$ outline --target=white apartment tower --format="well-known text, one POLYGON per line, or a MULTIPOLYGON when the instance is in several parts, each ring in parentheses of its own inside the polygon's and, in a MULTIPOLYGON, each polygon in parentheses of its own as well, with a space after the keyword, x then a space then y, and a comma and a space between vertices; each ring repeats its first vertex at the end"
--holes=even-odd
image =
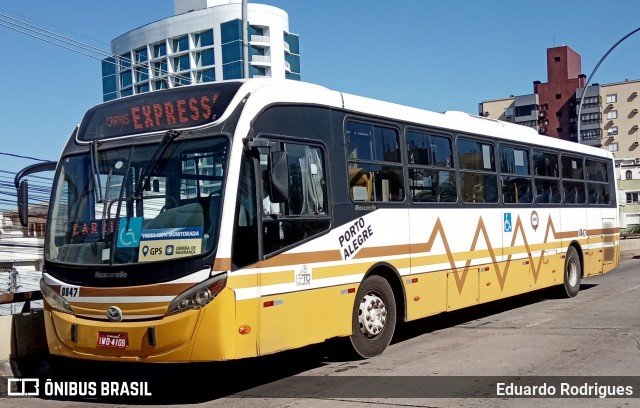
MULTIPOLYGON (((243 78, 242 21, 241 0, 174 0, 174 16, 151 23, 128 32, 111 41, 111 53, 116 56, 102 60, 103 90, 103 100, 107 101, 121 97, 197 83, 243 78)), ((299 36, 289 31, 288 16, 286 12, 276 7, 248 2, 249 46, 249 77, 267 77, 300 80, 299 36)))

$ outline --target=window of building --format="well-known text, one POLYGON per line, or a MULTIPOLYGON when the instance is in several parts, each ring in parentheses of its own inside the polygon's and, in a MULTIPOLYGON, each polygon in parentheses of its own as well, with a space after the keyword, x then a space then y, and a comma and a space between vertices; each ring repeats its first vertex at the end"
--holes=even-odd
POLYGON ((228 64, 223 64, 223 79, 227 80, 230 79, 238 79, 243 78, 243 66, 242 61, 237 61, 239 62, 235 62, 228 64))
POLYGON ((149 92, 149 85, 150 84, 147 83, 143 84, 136 86, 136 94, 144 93, 149 92))
POLYGON ((613 136, 618 135, 618 126, 613 126, 609 128, 608 127, 607 132, 608 136, 613 136))
POLYGON ((213 36, 213 32, 212 30, 209 30, 194 34, 194 46, 195 48, 199 48, 206 47, 214 45, 213 36))
POLYGON ((632 172, 631 170, 627 170, 625 173, 625 180, 631 180, 632 178, 632 172))
POLYGON ((120 73, 120 88, 124 88, 128 87, 132 85, 132 72, 130 71, 125 71, 120 73))
POLYGON ((262 78, 263 77, 267 77, 268 72, 266 67, 259 67, 251 65, 250 66, 249 68, 250 72, 250 76, 251 78, 256 77, 262 78))
POLYGON ((561 99, 562 97, 562 95, 560 94, 555 94, 555 98, 557 99, 561 99))
POLYGON ((560 62, 561 60, 562 59, 558 56, 555 56, 554 59, 555 62, 560 62))
POLYGON ((110 75, 112 76, 103 77, 103 93, 105 94, 109 93, 113 93, 117 91, 117 85, 116 76, 114 75, 110 75))
POLYGON ((240 19, 236 19, 221 24, 221 43, 224 44, 229 42, 241 40, 242 38, 242 22, 240 19))
POLYGON ((153 88, 154 90, 158 90, 167 89, 168 87, 167 80, 165 79, 161 80, 158 80, 153 82, 153 88))
POLYGON ((118 58, 121 71, 122 70, 127 69, 131 67, 131 63, 130 52, 129 54, 128 52, 123 54, 118 58))
POLYGON ((588 97, 585 97, 584 100, 583 104, 583 108, 589 108, 596 107, 600 106, 600 97, 598 96, 592 96, 588 97))
POLYGON ((555 116, 558 117, 562 117, 562 111, 557 111, 559 112, 556 112, 555 116))
POLYGON ((190 66, 189 55, 187 54, 172 58, 173 70, 175 72, 183 71, 191 69, 190 68, 190 66))
POLYGON ((616 103, 617 101, 617 94, 608 94, 610 95, 606 95, 606 102, 609 103, 616 103))
POLYGON ((243 57, 242 49, 242 45, 241 41, 236 41, 222 45, 222 52, 223 64, 224 64, 236 61, 242 61, 243 57))
POLYGON ((616 110, 612 110, 607 113, 607 118, 610 119, 617 119, 618 115, 618 111, 616 110))
POLYGON ((191 84, 191 80, 190 73, 186 72, 179 75, 175 75, 171 76, 171 80, 174 87, 186 85, 190 85, 191 84))
POLYGON ((595 128, 597 129, 593 129, 581 130, 581 136, 582 140, 593 139, 599 139, 601 134, 601 132, 600 128, 595 128))
POLYGON ((300 54, 299 47, 299 39, 298 35, 287 33, 285 31, 284 36, 284 41, 288 44, 289 48, 289 52, 293 54, 300 54))
POLYGON ((348 158, 349 188, 350 194, 353 201, 404 201, 404 178, 400 153, 399 134, 396 129, 362 122, 348 121, 346 127, 346 135, 348 158))
POLYGON ((153 45, 153 58, 158 58, 164 56, 166 56, 166 42, 162 41, 164 42, 158 43, 153 45))
POLYGON ((215 81, 215 70, 212 68, 208 69, 202 70, 195 72, 196 78, 196 82, 200 83, 211 82, 215 81))
POLYGON ((617 152, 619 149, 618 142, 613 142, 615 143, 610 143, 608 146, 608 150, 611 152, 617 152))
POLYGON ((513 117, 515 112, 513 107, 508 107, 510 108, 506 108, 505 111, 504 115, 507 117, 513 117))
POLYGON ((595 112, 591 113, 581 114, 581 123, 584 124, 593 124, 600 123, 601 119, 601 113, 599 112, 595 112))
POLYGON ((172 49, 173 53, 184 52, 182 51, 187 51, 189 47, 188 41, 188 37, 186 35, 184 36, 178 37, 173 39, 172 42, 172 49))
POLYGON ((524 105, 522 106, 516 106, 515 109, 515 116, 518 117, 525 116, 529 116, 533 115, 535 110, 537 106, 535 105, 524 105))
POLYGON ((637 192, 633 192, 629 193, 626 193, 626 203, 631 204, 640 202, 639 201, 639 193, 637 192))
POLYGON ((135 73, 135 81, 137 82, 141 82, 145 81, 149 79, 148 69, 146 68, 140 67, 136 67, 135 69, 134 67, 135 73))
POLYGON ((115 75, 116 71, 115 58, 111 57, 103 60, 102 61, 102 76, 115 75))
POLYGON ((154 62, 153 65, 153 76, 157 77, 160 76, 166 75, 168 72, 168 67, 167 62, 163 60, 163 61, 154 62))
POLYGON ((285 56, 285 60, 288 64, 289 62, 289 67, 293 74, 294 73, 300 73, 300 57, 297 55, 292 54, 288 54, 286 55, 285 56))
POLYGON ((210 66, 214 65, 214 49, 208 49, 204 51, 198 51, 194 53, 194 59, 195 67, 201 67, 210 66))
POLYGON ((134 56, 136 64, 137 63, 142 63, 147 61, 148 59, 148 54, 146 46, 145 48, 141 48, 134 51, 134 56))

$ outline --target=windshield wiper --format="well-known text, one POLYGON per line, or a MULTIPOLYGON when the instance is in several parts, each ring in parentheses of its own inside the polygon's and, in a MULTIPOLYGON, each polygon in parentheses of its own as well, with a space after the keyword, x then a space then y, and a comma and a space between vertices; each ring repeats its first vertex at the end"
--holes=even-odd
POLYGON ((95 198, 97 203, 103 203, 102 190, 99 170, 97 148, 97 141, 92 141, 90 144, 91 173, 93 178, 94 186, 95 198))
POLYGON ((160 158, 161 159, 168 148, 172 143, 181 133, 180 131, 172 130, 168 130, 160 144, 156 150, 152 158, 145 167, 138 180, 132 197, 137 201, 142 199, 142 191, 144 188, 147 179, 150 175, 155 173, 157 169, 160 158))
POLYGON ((108 207, 110 207, 109 202, 109 192, 111 185, 111 180, 113 169, 110 169, 107 177, 105 189, 104 200, 103 204, 102 221, 102 239, 104 240, 106 233, 106 216, 108 207))

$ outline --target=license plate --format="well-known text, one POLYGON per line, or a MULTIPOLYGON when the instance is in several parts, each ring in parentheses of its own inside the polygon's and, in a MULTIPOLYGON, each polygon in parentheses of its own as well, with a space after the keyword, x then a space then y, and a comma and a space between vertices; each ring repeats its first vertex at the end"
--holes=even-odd
POLYGON ((97 346, 102 347, 120 349, 125 349, 128 345, 128 333, 119 333, 99 332, 98 335, 97 346))

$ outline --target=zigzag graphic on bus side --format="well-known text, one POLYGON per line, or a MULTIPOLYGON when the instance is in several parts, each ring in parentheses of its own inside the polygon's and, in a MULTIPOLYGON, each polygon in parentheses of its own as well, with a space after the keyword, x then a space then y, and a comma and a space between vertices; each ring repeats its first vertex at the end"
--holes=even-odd
MULTIPOLYGON (((472 259, 468 258, 461 274, 455 263, 442 223, 439 216, 435 224, 429 239, 424 247, 425 252, 430 252, 433 246, 437 235, 439 234, 442 240, 451 268, 453 271, 459 293, 461 294, 465 283, 472 259)), ((476 250, 477 242, 481 232, 482 233, 490 255, 494 269, 500 285, 501 290, 503 290, 506 279, 512 259, 512 254, 509 255, 503 273, 500 269, 482 217, 480 217, 478 224, 470 250, 472 252, 476 250)), ((520 216, 518 216, 514 230, 511 246, 514 246, 517 236, 517 232, 520 231, 527 252, 532 273, 535 282, 537 282, 545 250, 542 250, 537 267, 535 267, 528 242, 520 216)), ((543 244, 547 244, 550 231, 551 231, 555 240, 560 239, 563 235, 556 232, 551 216, 549 216, 543 244)))

